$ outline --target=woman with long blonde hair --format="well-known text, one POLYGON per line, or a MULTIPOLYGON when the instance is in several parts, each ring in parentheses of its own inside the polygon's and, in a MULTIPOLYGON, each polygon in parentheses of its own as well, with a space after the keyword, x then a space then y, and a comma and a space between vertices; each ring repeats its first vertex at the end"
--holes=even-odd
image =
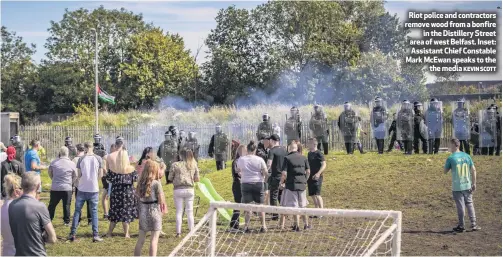
POLYGON ((170 170, 168 180, 173 181, 174 191, 174 199, 176 210, 176 228, 177 238, 181 235, 182 218, 184 205, 185 205, 185 212, 187 215, 189 231, 194 227, 193 206, 194 196, 194 183, 199 181, 199 170, 195 159, 193 153, 190 149, 188 149, 182 152, 182 161, 173 163, 170 170))
POLYGON ((147 232, 151 231, 151 238, 149 254, 151 256, 157 256, 158 241, 162 228, 162 215, 167 212, 164 195, 159 173, 160 167, 158 163, 153 160, 146 160, 144 165, 144 169, 139 179, 136 190, 136 196, 138 199, 139 221, 139 235, 134 254, 136 256, 140 256, 147 232))
POLYGON ((130 238, 129 231, 129 224, 138 217, 137 203, 133 184, 138 180, 138 175, 134 167, 130 164, 128 152, 119 145, 117 145, 117 151, 108 155, 107 160, 107 164, 109 171, 107 174, 107 180, 112 184, 110 202, 110 209, 108 218, 110 222, 109 230, 106 237, 111 237, 114 229, 118 222, 122 222, 125 236, 126 238, 130 238))
POLYGON ((3 204, 1 208, 1 220, 2 252, 2 256, 14 256, 16 252, 13 235, 12 234, 9 223, 9 216, 8 211, 10 203, 22 195, 21 182, 21 177, 12 173, 5 175, 2 187, 6 193, 7 199, 3 204))

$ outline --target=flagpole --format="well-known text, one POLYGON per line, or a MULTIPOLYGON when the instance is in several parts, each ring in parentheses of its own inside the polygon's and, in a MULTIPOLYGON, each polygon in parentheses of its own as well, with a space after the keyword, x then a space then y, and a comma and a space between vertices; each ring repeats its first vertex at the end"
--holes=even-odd
POLYGON ((99 86, 98 75, 98 34, 96 29, 93 29, 95 33, 95 134, 98 134, 99 132, 98 122, 99 122, 98 102, 98 90, 99 86))

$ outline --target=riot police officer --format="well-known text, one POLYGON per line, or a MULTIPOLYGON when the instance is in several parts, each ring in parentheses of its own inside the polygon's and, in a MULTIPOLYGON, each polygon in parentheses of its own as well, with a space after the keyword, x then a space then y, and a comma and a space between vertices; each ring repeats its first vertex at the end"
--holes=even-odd
POLYGON ((194 154, 194 158, 198 161, 199 152, 200 146, 196 137, 195 136, 195 132, 189 132, 188 135, 188 137, 184 145, 184 149, 190 149, 194 154))
POLYGON ((102 136, 98 134, 95 134, 94 137, 93 150, 94 154, 95 154, 101 157, 102 159, 107 154, 106 150, 104 146, 101 142, 102 136))
POLYGON ((211 138, 208 151, 208 155, 213 158, 214 157, 215 158, 217 170, 221 170, 225 168, 225 163, 227 160, 228 150, 229 141, 226 134, 222 131, 222 127, 218 124, 215 129, 216 133, 211 138))
POLYGON ((266 113, 262 115, 262 121, 258 126, 256 136, 258 141, 259 139, 263 137, 268 137, 274 133, 273 127, 270 121, 270 116, 266 113))
POLYGON ((452 118, 453 132, 454 137, 460 140, 460 151, 464 151, 465 153, 470 154, 470 148, 469 144, 470 136, 470 116, 469 109, 466 105, 464 99, 457 100, 456 106, 453 106, 452 118))
POLYGON ((387 133, 386 127, 388 115, 384 102, 381 97, 376 97, 374 101, 374 105, 372 109, 371 116, 371 126, 378 150, 378 154, 384 154, 384 141, 386 137, 386 131, 387 133))
POLYGON ((173 163, 178 161, 179 156, 178 153, 178 138, 176 137, 175 130, 172 125, 164 135, 164 141, 161 143, 157 152, 157 156, 162 159, 166 166, 165 175, 167 185, 171 182, 168 180, 170 168, 173 163))
POLYGON ((178 146, 179 160, 182 160, 182 156, 184 155, 183 151, 187 140, 186 135, 184 130, 180 130, 179 133, 178 142, 178 146))
POLYGON ((480 133, 479 134, 479 142, 481 150, 482 155, 493 155, 497 142, 497 121, 496 112, 494 108, 489 107, 485 110, 481 110, 479 114, 479 121, 481 121, 479 129, 480 133))
POLYGON ((69 157, 72 161, 77 155, 77 150, 75 146, 73 146, 72 139, 70 136, 67 136, 65 139, 65 148, 66 146, 69 150, 69 157))
POLYGON ((397 129, 396 133, 397 137, 397 140, 402 142, 404 147, 405 153, 409 155, 412 154, 412 141, 414 138, 414 114, 413 109, 411 104, 408 100, 404 100, 399 111, 397 115, 397 129))
POLYGON ((491 104, 490 108, 492 108, 495 110, 497 121, 497 127, 496 125, 497 133, 497 138, 495 151, 495 155, 498 156, 500 155, 502 144, 502 138, 501 133, 502 135, 501 125, 502 119, 500 114, 498 111, 498 106, 495 104, 491 104))
POLYGON ((426 154, 428 149, 427 140, 428 133, 427 128, 425 124, 425 117, 423 114, 423 105, 419 102, 415 101, 417 102, 414 102, 414 140, 413 145, 415 154, 419 154, 419 140, 420 142, 421 140, 423 153, 426 154))
POLYGON ((290 117, 287 118, 284 127, 284 131, 287 138, 287 144, 290 145, 290 143, 294 140, 300 140, 301 136, 302 122, 300 116, 300 114, 298 108, 294 106, 290 110, 290 117))
POLYGON ((314 113, 311 117, 309 124, 310 129, 316 138, 318 142, 318 149, 322 150, 320 149, 323 144, 323 150, 325 155, 327 155, 329 150, 328 145, 328 139, 329 135, 328 122, 325 114, 321 105, 314 105, 314 113))
POLYGON ((354 145, 357 141, 357 131, 359 122, 356 113, 352 108, 350 102, 344 102, 344 110, 339 117, 338 122, 338 126, 343 136, 347 154, 354 154, 354 145))
POLYGON ((430 100, 430 101, 426 115, 426 119, 428 130, 428 154, 438 154, 439 149, 440 145, 440 139, 442 138, 443 122, 442 102, 435 98, 430 100))
POLYGON ((388 130, 388 135, 392 136, 391 137, 389 145, 387 152, 391 152, 395 143, 395 141, 398 143, 400 150, 404 150, 404 147, 402 141, 398 140, 397 139, 397 114, 395 113, 393 113, 393 120, 389 129, 388 130))
POLYGON ((18 135, 14 135, 11 139, 11 144, 16 150, 16 155, 15 159, 22 163, 24 163, 24 159, 25 149, 24 144, 23 144, 20 136, 18 135))

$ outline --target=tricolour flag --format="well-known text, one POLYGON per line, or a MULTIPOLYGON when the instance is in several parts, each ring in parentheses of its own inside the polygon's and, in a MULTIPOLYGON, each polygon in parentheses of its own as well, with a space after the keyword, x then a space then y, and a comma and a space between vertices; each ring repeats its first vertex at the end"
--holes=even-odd
POLYGON ((98 86, 97 87, 99 100, 100 99, 106 103, 115 104, 115 97, 110 95, 104 91, 98 86))

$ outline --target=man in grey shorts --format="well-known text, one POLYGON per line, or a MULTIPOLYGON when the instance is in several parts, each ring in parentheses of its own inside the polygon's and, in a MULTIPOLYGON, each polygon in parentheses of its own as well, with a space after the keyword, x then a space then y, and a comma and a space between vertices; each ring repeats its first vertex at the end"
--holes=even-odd
MULTIPOLYGON (((254 202, 257 204, 264 204, 264 182, 267 178, 268 174, 268 170, 264 160, 256 155, 257 146, 252 140, 247 146, 247 155, 240 157, 237 161, 237 169, 241 177, 241 194, 242 192, 241 203, 248 204, 254 202)), ((265 220, 265 213, 261 212, 261 216, 262 226, 259 232, 263 233, 267 231, 265 220)), ((249 232, 250 212, 245 212, 245 232, 249 232)))
MULTIPOLYGON (((289 154, 285 157, 282 169, 281 184, 285 184, 285 189, 281 201, 281 205, 287 207, 305 208, 307 205, 306 189, 307 185, 307 179, 310 174, 310 167, 307 158, 297 152, 298 148, 297 143, 293 142, 289 145, 288 150, 289 154)), ((300 231, 299 224, 299 215, 295 215, 295 224, 292 229, 295 231, 300 231)), ((306 215, 302 216, 304 224, 304 229, 310 229, 306 215)), ((280 221, 280 225, 282 229, 284 228, 285 218, 282 214, 280 221)))

